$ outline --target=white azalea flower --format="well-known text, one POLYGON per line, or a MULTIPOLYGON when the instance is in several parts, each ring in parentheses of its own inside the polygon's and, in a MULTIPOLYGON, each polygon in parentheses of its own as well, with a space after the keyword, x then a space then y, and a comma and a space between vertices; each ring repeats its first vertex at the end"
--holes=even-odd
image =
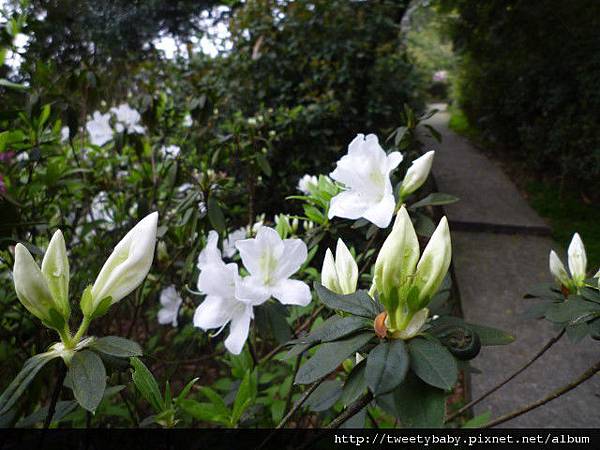
POLYGON ((308 285, 302 281, 288 279, 297 271, 307 258, 307 247, 301 239, 282 239, 274 229, 263 226, 257 232, 256 238, 241 240, 235 244, 240 254, 243 263, 250 275, 242 280, 238 285, 237 294, 238 298, 258 304, 262 303, 272 296, 284 304, 290 304, 304 306, 311 302, 311 294, 308 285))
POLYGON ((219 332, 228 324, 230 324, 229 336, 225 339, 225 346, 231 353, 236 354, 240 353, 248 336, 250 322, 254 316, 253 311, 254 303, 241 301, 236 297, 236 288, 240 281, 236 263, 225 264, 221 257, 221 253, 217 247, 218 235, 215 231, 210 231, 208 237, 207 244, 200 254, 197 264, 201 271, 198 280, 197 286, 199 291, 206 295, 206 299, 197 307, 193 320, 194 325, 204 330, 219 328, 219 332))
POLYGON ((163 325, 171 323, 173 327, 177 327, 178 323, 178 314, 179 308, 183 300, 176 290, 174 284, 160 291, 160 302, 162 306, 158 313, 158 322, 163 325))
POLYGON ((179 146, 175 145, 171 145, 167 146, 162 146, 160 149, 160 154, 164 157, 171 158, 175 158, 179 155, 180 151, 181 150, 179 146))
POLYGON ((70 134, 69 127, 66 126, 61 128, 61 143, 64 143, 68 141, 69 139, 70 134))
POLYGON ((145 132, 145 128, 140 123, 141 117, 138 111, 132 108, 127 104, 124 103, 116 107, 111 108, 111 112, 115 114, 117 123, 116 128, 117 132, 122 132, 125 130, 129 133, 143 134, 145 132))
POLYGON ((310 195, 310 189, 316 187, 318 184, 318 178, 313 175, 305 174, 298 182, 297 189, 301 192, 306 195, 310 195))
POLYGON ((86 129, 90 137, 90 141, 93 145, 102 146, 113 138, 113 131, 110 125, 110 113, 102 114, 98 111, 93 113, 92 118, 86 124, 86 129))
POLYGON ((226 258, 230 258, 234 256, 237 250, 235 246, 235 243, 240 240, 247 238, 247 230, 243 227, 236 230, 229 234, 227 238, 223 240, 223 254, 226 258))
POLYGON ((345 185, 346 190, 332 198, 329 211, 329 218, 338 217, 353 219, 364 218, 381 228, 387 228, 393 216, 396 204, 390 179, 390 173, 401 163, 403 156, 398 152, 392 152, 388 156, 378 143, 377 137, 373 134, 366 135, 358 134, 348 147, 348 154, 342 157, 337 163, 337 168, 329 175, 335 180, 345 185))
POLYGON ((182 125, 187 128, 191 127, 193 124, 193 120, 190 114, 186 114, 183 120, 182 125))

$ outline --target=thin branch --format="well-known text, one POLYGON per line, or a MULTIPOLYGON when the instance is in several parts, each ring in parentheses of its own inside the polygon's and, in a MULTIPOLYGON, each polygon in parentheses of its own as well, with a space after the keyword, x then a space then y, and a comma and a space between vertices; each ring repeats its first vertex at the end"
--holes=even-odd
POLYGON ((481 428, 490 428, 511 420, 543 405, 553 400, 570 391, 586 381, 600 371, 600 361, 598 361, 577 378, 564 386, 556 390, 546 397, 496 419, 486 424, 481 428))
POLYGON ((327 377, 323 377, 314 383, 304 392, 302 396, 297 402, 294 406, 285 416, 277 426, 276 429, 271 432, 260 445, 256 450, 261 450, 271 439, 274 435, 276 430, 282 429, 289 420, 300 408, 305 402, 308 398, 325 379, 327 377))
POLYGON ((49 428, 51 424, 53 416, 54 416, 57 403, 59 399, 60 395, 67 372, 67 368, 65 364, 60 364, 57 382, 54 389, 49 406, 48 412, 45 419, 43 427, 45 430, 49 428))
POLYGON ((289 420, 300 408, 305 402, 308 398, 325 379, 325 376, 315 382, 304 392, 302 396, 290 411, 286 415, 277 426, 276 429, 282 429, 289 420))
POLYGON ((338 428, 345 422, 352 417, 358 413, 365 407, 370 403, 373 398, 373 395, 370 391, 362 397, 347 408, 330 423, 326 428, 329 429, 334 429, 338 428))
POLYGON ((565 328, 559 334, 549 340, 542 349, 523 365, 518 369, 498 384, 475 399, 465 405, 445 419, 445 424, 461 415, 469 409, 483 400, 509 382, 515 378, 530 366, 538 359, 557 342, 560 340, 565 333, 565 328))

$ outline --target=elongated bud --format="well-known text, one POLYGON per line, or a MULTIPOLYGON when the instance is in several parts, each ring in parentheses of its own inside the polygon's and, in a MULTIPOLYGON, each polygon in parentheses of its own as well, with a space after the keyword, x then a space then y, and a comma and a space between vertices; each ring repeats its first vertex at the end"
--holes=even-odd
POLYGON ((44 275, 25 246, 19 243, 15 249, 15 262, 13 270, 13 275, 16 293, 18 298, 25 308, 32 314, 41 320, 46 326, 57 329, 61 329, 64 325, 64 319, 61 314, 59 309, 55 302, 44 275))
POLYGON ((394 224, 392 230, 386 239, 379 253, 375 264, 374 281, 382 303, 388 308, 386 303, 392 296, 392 290, 396 290, 401 289, 413 274, 417 263, 419 259, 419 249, 418 240, 413 226, 406 209, 403 205, 399 210, 394 224))
POLYGON ((321 284, 328 289, 336 293, 341 293, 341 289, 338 282, 337 273, 335 265, 335 261, 332 253, 330 249, 327 249, 323 262, 321 274, 321 284))
POLYGON ((338 238, 336 249, 336 254, 334 260, 331 250, 327 249, 323 264, 321 277, 323 285, 332 291, 341 294, 351 294, 356 291, 358 276, 358 267, 352 255, 342 240, 338 238))
POLYGON ((570 272, 575 284, 580 285, 582 284, 586 277, 587 263, 587 257, 584 245, 578 233, 575 233, 568 248, 568 263, 570 272))
POLYGON ((137 288, 147 275, 150 269, 153 260, 156 240, 158 213, 154 212, 144 218, 133 228, 127 234, 117 245, 112 253, 103 266, 92 288, 91 293, 93 301, 93 310, 105 299, 111 297, 110 304, 117 302, 137 288))
POLYGON ((425 307, 431 298, 437 291, 443 280, 448 270, 451 259, 451 243, 448 223, 446 217, 443 217, 437 227, 430 239, 417 266, 414 283, 418 290, 420 308, 425 307))
POLYGON ((571 281, 569 276, 562 262, 556 253, 552 250, 549 256, 549 265, 550 271, 557 281, 563 286, 567 286, 571 285, 571 281))
POLYGON ((69 293, 69 281, 70 277, 68 257, 64 238, 61 231, 57 230, 54 234, 50 242, 42 262, 41 270, 45 277, 54 301, 66 322, 70 316, 69 293))
POLYGON ((414 192, 421 187, 426 180, 430 172, 432 165, 435 152, 434 151, 430 151, 413 161, 406 174, 400 189, 400 197, 404 198, 414 192))

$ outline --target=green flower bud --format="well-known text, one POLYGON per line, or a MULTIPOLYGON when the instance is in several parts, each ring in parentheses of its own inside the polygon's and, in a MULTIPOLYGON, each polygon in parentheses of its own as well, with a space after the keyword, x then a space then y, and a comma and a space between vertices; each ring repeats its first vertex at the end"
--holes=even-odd
POLYGON ((402 206, 398 212, 392 230, 385 241, 379 253, 375 264, 374 283, 378 291, 380 300, 389 312, 387 303, 393 298, 405 290, 413 275, 419 258, 419 246, 416 234, 406 208, 402 206), (394 289, 397 293, 393 294, 394 289))
POLYGON ((422 308, 426 306, 437 291, 443 280, 448 270, 451 259, 451 245, 450 234, 447 219, 443 217, 428 243, 418 264, 415 275, 414 284, 418 289, 419 295, 419 307, 422 308))
POLYGON ((430 172, 435 152, 433 151, 429 151, 422 156, 414 160, 409 168, 401 185, 400 192, 400 197, 405 198, 412 193, 421 187, 426 180, 430 172))

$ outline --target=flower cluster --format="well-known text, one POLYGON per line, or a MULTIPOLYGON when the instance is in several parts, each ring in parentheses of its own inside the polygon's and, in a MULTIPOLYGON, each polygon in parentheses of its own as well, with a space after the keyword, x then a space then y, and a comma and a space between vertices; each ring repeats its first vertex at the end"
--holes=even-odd
MULTIPOLYGON (((561 260, 555 251, 551 250, 549 257, 549 263, 550 271, 555 278, 559 285, 567 291, 572 293, 577 292, 586 285, 587 263, 587 254, 582 240, 578 233, 575 232, 567 250, 569 273, 566 269, 561 260)), ((598 279, 598 286, 600 289, 600 270, 593 276, 598 279)))
POLYGON ((305 306, 311 301, 311 295, 308 285, 302 281, 289 279, 298 270, 307 258, 307 246, 299 239, 282 239, 276 231, 270 227, 262 226, 258 230, 255 238, 237 240, 235 244, 245 269, 250 275, 241 278, 237 263, 226 263, 222 258, 221 252, 218 248, 218 234, 214 231, 209 232, 207 243, 199 256, 197 265, 200 270, 197 287, 207 297, 196 309, 194 316, 194 325, 204 330, 217 328, 221 330, 229 323, 229 334, 225 341, 226 348, 235 355, 240 353, 248 336, 250 323, 254 315, 253 308, 262 304, 272 297, 283 304, 305 306))

